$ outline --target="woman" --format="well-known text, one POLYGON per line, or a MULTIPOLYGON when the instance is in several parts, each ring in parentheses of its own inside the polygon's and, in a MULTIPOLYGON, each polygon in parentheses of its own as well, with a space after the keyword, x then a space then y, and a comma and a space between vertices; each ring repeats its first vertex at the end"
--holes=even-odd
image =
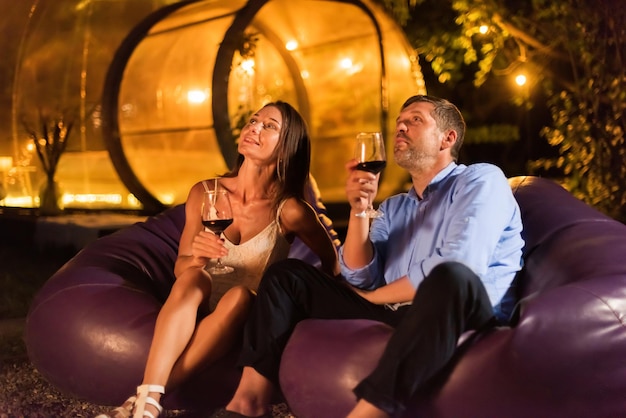
POLYGON ((239 334, 249 310, 255 290, 266 267, 273 262, 287 257, 290 244, 297 236, 319 256, 323 270, 335 276, 339 271, 336 249, 315 211, 304 201, 304 189, 309 176, 310 156, 310 141, 304 120, 290 104, 278 101, 266 105, 253 115, 241 131, 238 146, 239 157, 235 169, 221 178, 196 183, 191 189, 186 202, 186 221, 181 237, 174 271, 176 280, 168 297, 158 316, 142 383, 133 397, 107 415, 100 415, 96 418, 156 417, 163 411, 159 403, 166 385, 170 388, 179 384, 200 366, 215 361, 231 349, 239 334), (206 190, 216 188, 226 189, 230 197, 234 221, 220 237, 205 231, 200 216, 203 196, 206 190), (211 276, 206 269, 211 259, 221 258, 224 264, 236 266, 232 274, 211 276), (196 325, 198 309, 211 312, 196 325), (264 260, 260 269, 257 260, 264 260))

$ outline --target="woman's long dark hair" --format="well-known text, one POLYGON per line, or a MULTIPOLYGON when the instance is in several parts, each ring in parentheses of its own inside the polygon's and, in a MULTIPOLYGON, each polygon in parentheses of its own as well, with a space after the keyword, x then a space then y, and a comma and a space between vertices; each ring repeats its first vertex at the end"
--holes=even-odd
MULTIPOLYGON (((282 124, 278 142, 272 156, 277 166, 273 177, 276 186, 273 198, 274 207, 277 207, 284 199, 293 197, 305 200, 304 189, 309 177, 311 152, 311 144, 306 123, 298 111, 289 104, 281 101, 267 103, 263 108, 273 106, 280 111, 282 118, 282 124)), ((224 177, 236 177, 245 157, 239 153, 234 169, 224 175, 224 177)))

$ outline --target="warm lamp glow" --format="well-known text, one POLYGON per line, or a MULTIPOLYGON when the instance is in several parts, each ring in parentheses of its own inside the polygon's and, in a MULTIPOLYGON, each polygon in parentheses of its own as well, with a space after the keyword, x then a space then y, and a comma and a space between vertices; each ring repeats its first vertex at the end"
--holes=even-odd
POLYGON ((164 193, 159 196, 160 200, 161 201, 165 204, 170 205, 168 204, 173 204, 175 200, 175 196, 173 194, 169 193, 164 193))
POLYGON ((479 32, 484 35, 485 34, 488 32, 489 28, 487 25, 481 25, 479 28, 479 32))
POLYGON ((518 86, 522 86, 526 84, 527 80, 527 78, 524 74, 520 74, 515 77, 515 82, 518 86))
POLYGON ((78 203, 82 205, 88 206, 91 204, 100 203, 104 203, 112 205, 120 205, 122 202, 122 196, 119 194, 74 194, 64 193, 62 199, 64 205, 66 205, 74 203, 78 203))
POLYGON ((197 89, 193 89, 195 90, 189 90, 187 93, 187 98, 189 102, 190 103, 195 104, 199 104, 203 103, 207 100, 207 96, 208 96, 204 91, 197 89))
MULTIPOLYGON (((78 194, 64 193, 62 197, 62 201, 65 206, 76 204, 82 207, 86 207, 99 206, 103 204, 107 206, 120 206, 123 202, 123 195, 115 193, 108 194, 104 193, 100 194, 89 193, 85 194, 78 194)), ((141 208, 141 203, 132 195, 128 195, 127 198, 128 203, 131 208, 141 208)))
POLYGON ((12 168, 13 164, 13 158, 10 156, 1 156, 0 159, 0 172, 7 172, 12 168))
POLYGON ((127 200, 128 204, 132 207, 140 208, 141 206, 141 202, 137 199, 135 195, 131 194, 130 194, 128 195, 127 196, 127 200))
POLYGON ((345 58, 340 61, 340 67, 344 69, 351 69, 353 65, 353 63, 351 59, 349 58, 345 58))
POLYGON ((295 40, 291 40, 287 42, 285 46, 288 51, 293 51, 297 49, 298 47, 298 42, 295 40))
POLYGON ((340 68, 346 71, 347 74, 352 75, 360 72, 363 68, 363 64, 358 64, 360 63, 355 64, 352 60, 351 58, 345 58, 341 60, 340 59, 339 66, 340 68))
POLYGON ((241 68, 245 73, 249 75, 253 75, 254 71, 255 63, 253 59, 246 59, 241 62, 240 66, 241 68))
POLYGON ((30 196, 21 196, 15 197, 11 196, 7 196, 3 201, 4 202, 4 206, 13 207, 32 207, 33 203, 32 197, 30 196))

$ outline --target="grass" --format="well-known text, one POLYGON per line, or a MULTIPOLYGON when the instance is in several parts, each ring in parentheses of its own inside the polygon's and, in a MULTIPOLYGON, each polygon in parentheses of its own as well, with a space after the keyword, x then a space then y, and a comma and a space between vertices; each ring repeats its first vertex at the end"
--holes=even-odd
POLYGON ((3 330, 0 334, 0 359, 26 357, 26 351, 22 337, 23 328, 19 320, 24 319, 35 294, 45 281, 68 260, 73 256, 74 251, 66 250, 52 250, 41 253, 35 252, 31 249, 23 245, 0 245, 0 290, 0 320, 4 323, 3 330))
POLYGON ((41 252, 26 247, 22 245, 12 246, 0 246, 0 287, 2 291, 0 295, 0 319, 19 318, 25 317, 31 302, 36 292, 54 272, 73 256, 74 252, 69 249, 65 250, 53 249, 41 252))

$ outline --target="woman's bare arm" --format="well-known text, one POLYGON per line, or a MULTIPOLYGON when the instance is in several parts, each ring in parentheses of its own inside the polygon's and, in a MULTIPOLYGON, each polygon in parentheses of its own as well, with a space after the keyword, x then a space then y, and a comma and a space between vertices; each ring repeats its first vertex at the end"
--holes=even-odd
POLYGON ((333 276, 338 275, 340 271, 337 251, 328 232, 319 219, 317 214, 313 208, 306 202, 294 198, 290 198, 284 204, 280 216, 283 229, 286 234, 292 234, 296 236, 301 240, 320 258, 322 266, 322 270, 333 276))

